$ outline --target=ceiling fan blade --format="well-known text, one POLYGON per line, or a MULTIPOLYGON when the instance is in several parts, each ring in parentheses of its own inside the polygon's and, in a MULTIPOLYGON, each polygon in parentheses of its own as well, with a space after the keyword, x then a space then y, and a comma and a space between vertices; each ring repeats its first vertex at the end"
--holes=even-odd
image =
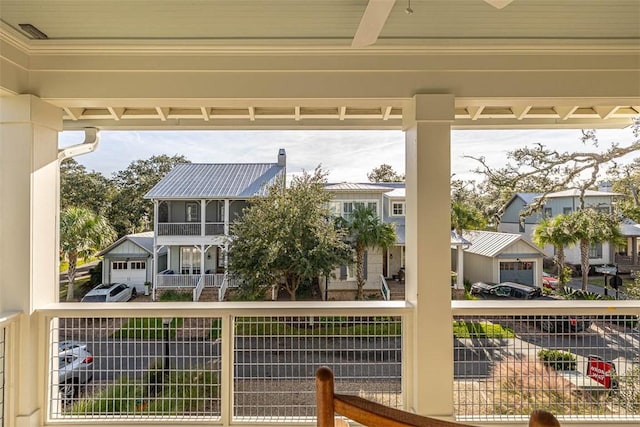
POLYGON ((509 5, 513 0, 484 0, 485 2, 494 7, 498 9, 501 9, 509 5))
POLYGON ((374 44, 378 38, 391 11, 394 5, 396 0, 370 0, 363 15, 358 28, 352 42, 352 47, 364 47, 374 44))

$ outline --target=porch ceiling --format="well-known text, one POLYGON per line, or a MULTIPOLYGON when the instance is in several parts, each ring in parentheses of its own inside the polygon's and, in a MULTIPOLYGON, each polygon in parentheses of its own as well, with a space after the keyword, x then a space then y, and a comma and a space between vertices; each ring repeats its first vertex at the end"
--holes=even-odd
POLYGON ((367 5, 367 0, 283 0, 151 1, 3 0, 0 10, 0 97, 23 93, 34 94, 63 109, 66 130, 90 126, 107 129, 205 129, 402 128, 402 114, 416 93, 453 93, 456 98, 455 128, 569 127, 622 127, 640 114, 640 2, 633 0, 610 2, 575 0, 516 0, 500 11, 483 0, 412 0, 413 15, 405 14, 406 0, 397 0, 374 46, 355 49, 350 46, 367 5), (35 26, 49 38, 36 41, 19 27, 26 22, 35 26))

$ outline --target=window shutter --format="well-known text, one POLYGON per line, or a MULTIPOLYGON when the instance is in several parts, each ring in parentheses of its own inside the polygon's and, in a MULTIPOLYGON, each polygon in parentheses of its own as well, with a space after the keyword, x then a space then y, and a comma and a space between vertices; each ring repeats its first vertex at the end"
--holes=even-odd
POLYGON ((363 272, 364 280, 367 280, 368 278, 368 252, 366 251, 365 250, 363 258, 363 262, 364 266, 363 267, 363 272))
POLYGON ((347 278, 347 266, 345 265, 341 265, 340 268, 340 280, 346 280, 347 278))

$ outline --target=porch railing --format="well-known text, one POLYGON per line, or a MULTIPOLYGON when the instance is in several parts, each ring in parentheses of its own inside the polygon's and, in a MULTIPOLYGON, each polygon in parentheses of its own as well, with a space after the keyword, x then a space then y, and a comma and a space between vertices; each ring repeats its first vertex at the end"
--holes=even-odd
POLYGON ((185 223, 158 223, 157 226, 159 236, 197 236, 201 235, 201 224, 194 222, 189 222, 185 223))
MULTIPOLYGON (((413 326, 414 310, 410 303, 386 302, 198 303, 115 303, 101 308, 79 303, 57 304, 37 312, 48 327, 42 345, 49 371, 43 380, 43 396, 48 396, 47 418, 59 425, 168 422, 174 425, 205 422, 211 425, 298 425, 314 422, 313 371, 324 363, 334 368, 341 393, 356 393, 398 407, 413 400, 411 388, 403 389, 404 374, 413 377, 417 365, 426 362, 414 358, 413 326), (80 386, 76 395, 62 396, 57 385, 60 373, 56 344, 64 340, 84 343, 93 355, 92 380, 80 386)), ((505 421, 521 425, 532 408, 547 408, 558 414, 561 420, 602 425, 637 425, 640 421, 640 330, 638 324, 640 301, 555 301, 542 305, 534 301, 453 301, 452 305, 454 406, 457 419, 498 426, 505 421)), ((444 322, 419 328, 447 327, 444 322)), ((6 354, 17 356, 9 344, 6 354)), ((430 339, 426 332, 421 339, 430 339)))
POLYGON ((205 285, 205 281, 203 276, 201 276, 198 281, 196 286, 193 290, 193 301, 195 302, 199 301, 201 295, 205 285))
POLYGON ((16 332, 17 321, 19 317, 19 313, 0 313, 0 426, 8 425, 5 421, 10 415, 11 401, 7 393, 8 389, 7 385, 12 382, 10 377, 11 371, 9 364, 13 355, 13 362, 17 361, 15 352, 11 353, 16 332))
POLYGON ((225 235, 224 222, 209 222, 205 224, 205 234, 210 236, 211 235, 225 235))
POLYGON ((380 288, 382 296, 385 301, 389 301, 391 297, 390 293, 391 293, 385 278, 383 275, 380 275, 380 288))
POLYGON ((201 275, 189 274, 158 274, 156 277, 156 287, 160 289, 164 288, 167 289, 176 289, 193 288, 197 285, 201 275))

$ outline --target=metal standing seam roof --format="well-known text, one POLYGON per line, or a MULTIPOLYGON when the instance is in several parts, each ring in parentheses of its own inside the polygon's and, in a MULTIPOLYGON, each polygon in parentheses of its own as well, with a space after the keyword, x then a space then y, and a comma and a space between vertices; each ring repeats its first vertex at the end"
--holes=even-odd
POLYGON ((245 198, 266 195, 268 188, 275 183, 278 177, 284 177, 285 167, 272 163, 222 164, 203 164, 191 163, 177 165, 144 196, 145 199, 185 199, 202 198, 206 199, 221 198, 245 198))
POLYGON ((393 190, 393 188, 379 185, 375 185, 371 183, 352 183, 344 182, 342 183, 334 183, 325 185, 325 189, 329 191, 367 191, 383 193, 393 190))
MULTIPOLYGON (((148 232, 143 232, 131 234, 124 236, 109 246, 98 253, 98 256, 102 256, 106 254, 127 240, 131 241, 133 243, 149 253, 149 254, 153 254, 154 232, 152 231, 146 231, 148 232)), ((166 252, 166 248, 160 252, 161 253, 166 252)))
MULTIPOLYGON (((494 257, 498 255, 507 248, 522 239, 521 235, 517 234, 485 231, 463 231, 463 238, 472 243, 465 251, 471 253, 489 257, 494 257)), ((541 251, 524 240, 521 240, 539 252, 541 251)))

